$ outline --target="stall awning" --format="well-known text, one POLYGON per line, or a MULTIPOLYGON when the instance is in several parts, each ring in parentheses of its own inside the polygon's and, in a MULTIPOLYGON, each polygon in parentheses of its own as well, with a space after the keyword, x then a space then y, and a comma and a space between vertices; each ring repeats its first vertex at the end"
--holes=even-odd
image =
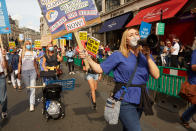
POLYGON ((186 4, 188 0, 170 0, 168 1, 154 6, 141 10, 129 23, 125 26, 128 27, 138 25, 140 25, 142 21, 146 22, 150 22, 159 21, 160 19, 161 11, 161 9, 163 13, 162 14, 162 19, 167 19, 175 16, 178 11, 186 4))
POLYGON ((129 18, 133 16, 133 13, 126 13, 128 14, 124 14, 120 16, 110 19, 105 21, 102 26, 98 33, 108 32, 109 31, 121 29, 126 23, 128 19, 129 18))

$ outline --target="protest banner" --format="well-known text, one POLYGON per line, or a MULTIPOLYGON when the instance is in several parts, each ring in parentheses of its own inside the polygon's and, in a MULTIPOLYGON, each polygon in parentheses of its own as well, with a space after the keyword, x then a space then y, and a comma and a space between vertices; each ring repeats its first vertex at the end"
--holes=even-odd
MULTIPOLYGON (((94 0, 38 0, 38 2, 41 8, 43 14, 47 22, 52 35, 51 34, 52 39, 54 39, 62 36, 68 33, 74 32, 74 34, 80 50, 84 49, 79 38, 78 32, 77 32, 80 28, 91 25, 92 24, 97 24, 101 22, 98 11, 96 7, 95 2, 94 0)), ((85 61, 85 65, 87 65, 86 59, 85 61)))
POLYGON ((81 41, 87 41, 87 31, 79 31, 79 36, 81 41))
POLYGON ((14 41, 9 41, 9 47, 15 47, 16 46, 14 41))
POLYGON ((147 38, 151 31, 151 27, 152 25, 148 23, 142 21, 141 24, 139 32, 141 38, 147 38))
POLYGON ((35 43, 34 48, 37 49, 41 49, 41 44, 40 40, 35 40, 34 43, 35 43))
POLYGON ((47 46, 50 42, 51 44, 52 39, 51 35, 44 35, 41 37, 41 41, 39 42, 41 42, 41 46, 47 46))
POLYGON ((19 34, 19 40, 20 42, 24 40, 24 35, 23 34, 19 34))
POLYGON ((95 57, 97 56, 95 55, 97 55, 100 43, 100 41, 93 37, 89 37, 87 43, 87 47, 86 48, 89 53, 90 54, 95 57))

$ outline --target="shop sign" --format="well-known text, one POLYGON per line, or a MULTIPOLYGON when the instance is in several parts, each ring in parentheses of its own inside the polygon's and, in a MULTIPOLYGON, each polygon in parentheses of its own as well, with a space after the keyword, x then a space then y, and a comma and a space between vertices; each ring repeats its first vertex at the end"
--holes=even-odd
POLYGON ((151 27, 152 25, 148 23, 142 21, 141 24, 139 32, 141 38, 147 38, 151 31, 151 27))
POLYGON ((99 47, 100 43, 100 41, 93 37, 89 37, 87 43, 87 47, 86 48, 89 54, 94 55, 92 56, 96 56, 96 55, 98 52, 99 47))
POLYGON ((82 41, 87 41, 87 31, 79 31, 79 36, 81 41, 84 40, 82 41))
POLYGON ((9 41, 9 47, 15 47, 16 46, 14 41, 9 41))
POLYGON ((164 35, 165 25, 165 23, 157 23, 156 26, 156 35, 164 35))

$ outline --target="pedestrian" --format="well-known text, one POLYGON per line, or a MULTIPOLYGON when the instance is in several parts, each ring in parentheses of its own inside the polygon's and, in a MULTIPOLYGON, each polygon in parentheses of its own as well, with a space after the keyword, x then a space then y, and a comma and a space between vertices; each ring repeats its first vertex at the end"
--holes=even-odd
MULTIPOLYGON (((46 47, 42 47, 42 49, 39 54, 37 58, 37 61, 39 61, 40 70, 43 71, 44 71, 44 69, 42 65, 43 61, 43 57, 44 57, 46 51, 46 47)), ((43 82, 45 85, 46 80, 45 76, 44 78, 43 76, 43 82)))
MULTIPOLYGON (((55 70, 57 73, 57 71, 59 68, 59 62, 62 62, 63 60, 64 51, 62 51, 62 55, 60 57, 57 53, 57 52, 55 53, 54 47, 52 43, 49 43, 46 48, 46 52, 43 58, 43 62, 42 65, 44 69, 44 71, 53 70, 55 70)), ((49 78, 55 80, 58 78, 56 77, 52 78, 49 78)), ((48 78, 47 79, 48 81, 48 78)))
POLYGON ((167 53, 163 52, 165 47, 165 42, 161 41, 160 44, 160 52, 161 62, 162 64, 160 65, 165 66, 166 64, 166 59, 165 61, 166 54, 167 53))
MULTIPOLYGON (((32 48, 32 44, 29 40, 25 41, 22 53, 21 54, 19 61, 18 74, 18 78, 21 78, 22 75, 22 80, 24 81, 25 87, 33 87, 36 86, 36 79, 37 75, 39 78, 39 73, 36 61, 36 56, 37 56, 36 52, 34 52, 32 48)), ((29 98, 30 108, 30 112, 34 111, 35 99, 35 88, 28 88, 27 91, 28 96, 29 98)))
POLYGON ((10 55, 8 57, 8 67, 9 67, 11 71, 10 72, 12 85, 14 89, 17 89, 18 91, 22 91, 21 82, 21 80, 17 77, 18 75, 18 68, 19 60, 19 56, 17 52, 16 48, 12 47, 10 47, 9 52, 10 50, 10 55))
POLYGON ((178 38, 174 38, 173 41, 173 45, 170 51, 171 51, 171 67, 179 68, 178 67, 178 54, 180 49, 179 40, 178 38))
POLYGON ((145 100, 149 100, 146 88, 146 84, 149 79, 149 74, 157 80, 159 76, 159 70, 153 59, 151 54, 150 56, 150 52, 149 48, 142 48, 136 44, 140 38, 138 29, 131 28, 126 30, 123 34, 119 51, 116 51, 100 64, 98 64, 89 57, 87 52, 80 51, 80 57, 86 59, 89 63, 91 67, 95 72, 100 74, 104 72, 104 73, 108 74, 109 72, 113 70, 114 74, 115 87, 113 91, 113 97, 119 100, 122 95, 123 86, 126 86, 130 78, 130 77, 134 70, 134 67, 138 61, 137 71, 136 71, 132 82, 132 86, 128 88, 121 102, 119 118, 123 125, 123 131, 141 131, 140 120, 143 111, 148 114, 153 114, 151 105, 146 108, 141 107, 146 107, 146 103, 142 101, 142 98, 146 96, 145 100), (147 111, 150 110, 150 112, 147 111))
MULTIPOLYGON (((88 82, 90 89, 90 90, 89 94, 91 99, 92 105, 92 109, 95 110, 96 110, 96 93, 98 81, 101 80, 102 74, 99 74, 95 72, 95 71, 90 68, 87 70, 83 64, 83 70, 86 71, 87 75, 86 78, 88 82)), ((97 58, 93 58, 95 57, 91 58, 96 62, 98 62, 97 58)))
POLYGON ((6 54, 6 51, 1 48, 0 51, 1 49, 0 54, 0 103, 2 107, 2 110, 1 115, 2 119, 8 118, 7 117, 7 93, 6 80, 5 71, 7 68, 7 62, 8 58, 6 54))
POLYGON ((165 53, 165 59, 167 68, 168 67, 171 65, 171 54, 170 50, 172 45, 171 42, 172 41, 166 40, 166 46, 164 48, 163 53, 165 53))
POLYGON ((67 63, 68 61, 69 74, 75 74, 74 71, 74 58, 75 54, 73 50, 72 51, 72 47, 69 47, 69 49, 66 53, 67 59, 68 57, 67 63))
MULTIPOLYGON (((190 68, 188 72, 188 82, 192 85, 196 85, 196 46, 194 49, 193 47, 193 52, 191 57, 191 61, 190 68)), ((181 121, 184 127, 189 128, 189 123, 188 123, 191 118, 196 112, 196 104, 194 104, 186 110, 182 115, 181 117, 181 121)))

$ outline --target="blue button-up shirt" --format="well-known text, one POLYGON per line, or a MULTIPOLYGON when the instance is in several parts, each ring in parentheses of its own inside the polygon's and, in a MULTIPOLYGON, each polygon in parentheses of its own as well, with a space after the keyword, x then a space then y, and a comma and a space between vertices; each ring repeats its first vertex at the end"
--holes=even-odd
POLYGON ((68 51, 67 50, 66 55, 68 58, 68 62, 73 62, 74 61, 73 57, 75 53, 73 52, 75 51, 68 51))
MULTIPOLYGON (((196 85, 196 72, 191 70, 190 68, 188 75, 188 80, 190 84, 192 84, 196 85)), ((196 64, 196 50, 194 50, 191 57, 191 66, 196 64)))
MULTIPOLYGON (((137 57, 132 53, 131 52, 128 58, 124 57, 121 52, 115 52, 107 58, 102 64, 101 62, 101 67, 104 73, 108 74, 109 72, 113 70, 114 74, 114 81, 117 82, 124 83, 128 83, 129 80, 134 70, 135 65, 137 61, 137 57)), ((149 79, 149 73, 148 64, 145 56, 141 53, 138 55, 139 59, 138 66, 136 72, 132 81, 132 84, 146 84, 149 79)), ((128 88, 127 92, 124 96, 124 98, 123 100, 127 102, 138 104, 140 103, 141 89, 140 87, 130 87, 132 88, 128 88)), ((122 88, 121 90, 116 93, 115 96, 118 100, 122 94, 123 90, 122 88)))

